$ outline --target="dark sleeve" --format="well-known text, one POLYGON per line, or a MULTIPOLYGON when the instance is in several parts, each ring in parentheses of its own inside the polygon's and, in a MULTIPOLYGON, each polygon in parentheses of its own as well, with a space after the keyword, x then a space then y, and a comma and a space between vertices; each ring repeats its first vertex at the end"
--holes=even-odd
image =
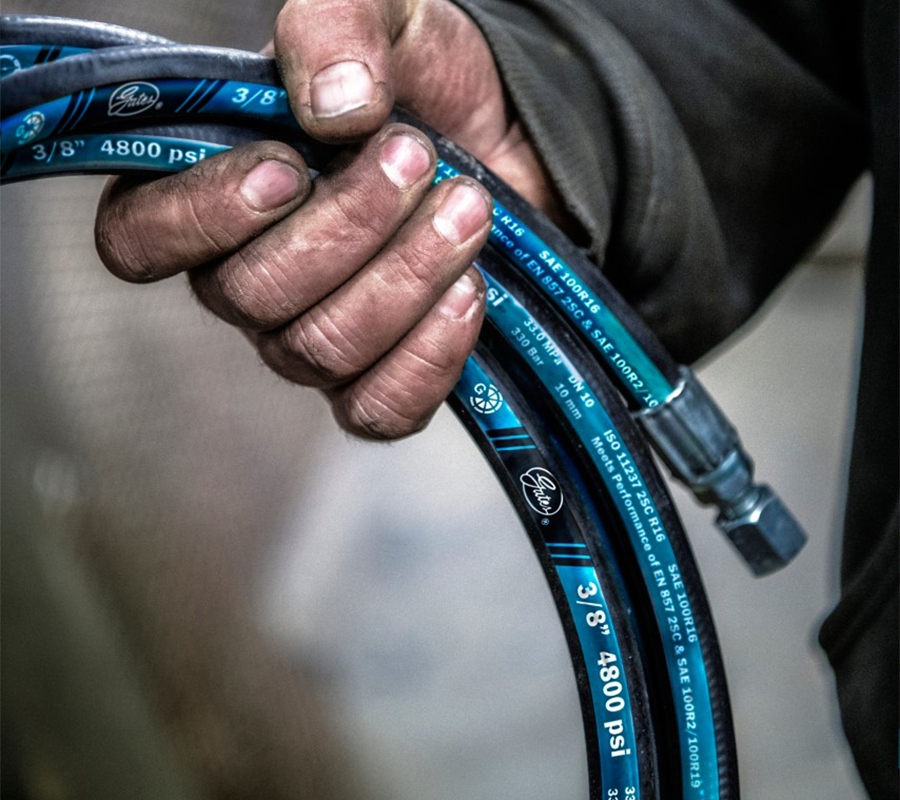
POLYGON ((777 3, 694 0, 669 4, 652 0, 456 0, 480 26, 490 44, 515 107, 576 222, 590 254, 679 359, 691 362, 744 322, 821 232, 866 161, 864 102, 859 63, 861 13, 854 4, 833 4, 841 10, 828 17, 810 0, 777 3))
POLYGON ((897 402, 900 383, 900 329, 897 312, 900 305, 900 151, 898 72, 900 57, 898 7, 896 0, 868 0, 866 18, 865 72, 871 119, 870 140, 874 209, 865 292, 865 312, 841 566, 841 600, 820 631, 820 640, 834 668, 842 720, 862 778, 871 798, 898 798, 900 777, 897 768, 897 722, 900 717, 900 566, 898 559, 900 491, 900 409, 897 402))

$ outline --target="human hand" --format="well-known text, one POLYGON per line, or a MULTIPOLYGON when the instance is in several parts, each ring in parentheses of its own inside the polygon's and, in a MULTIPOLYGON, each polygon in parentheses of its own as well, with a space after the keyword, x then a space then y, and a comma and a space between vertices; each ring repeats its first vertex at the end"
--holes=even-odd
POLYGON ((96 229, 98 252, 110 271, 127 280, 145 283, 186 271, 197 297, 218 316, 243 330, 269 366, 290 381, 323 389, 341 427, 368 438, 399 438, 423 427, 452 388, 477 337, 484 311, 484 282, 471 264, 491 228, 491 199, 477 183, 462 177, 431 188, 436 158, 430 141, 412 127, 384 124, 395 101, 471 151, 535 203, 547 207, 551 193, 535 153, 510 111, 490 51, 473 21, 447 0, 291 0, 279 15, 273 46, 297 118, 308 133, 325 142, 357 142, 311 185, 303 159, 290 147, 276 142, 256 143, 210 158, 184 173, 149 182, 124 177, 110 182, 100 201, 96 229))

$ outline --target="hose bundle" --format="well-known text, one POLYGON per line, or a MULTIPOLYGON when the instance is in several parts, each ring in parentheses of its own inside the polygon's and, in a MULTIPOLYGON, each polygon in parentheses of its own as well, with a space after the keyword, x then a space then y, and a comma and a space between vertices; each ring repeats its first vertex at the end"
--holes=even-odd
MULTIPOLYGON (((463 174, 479 180, 494 197, 493 230, 477 261, 488 287, 485 329, 448 401, 493 468, 520 517, 548 580, 567 639, 581 702, 592 800, 655 798, 738 798, 737 767, 727 688, 711 614, 687 539, 647 446, 648 439, 669 467, 702 501, 719 506, 718 524, 758 575, 789 562, 803 544, 804 535, 772 490, 754 483, 751 463, 733 428, 688 369, 675 363, 649 330, 576 246, 473 157, 398 108, 391 119, 418 127, 433 142, 439 157, 436 182, 463 174)), ((274 63, 261 55, 217 48, 185 46, 126 28, 50 17, 6 16, 1 19, 0 183, 73 173, 175 172, 236 145, 263 139, 281 139, 297 149, 315 173, 325 169, 338 150, 307 137, 293 117, 274 63)))

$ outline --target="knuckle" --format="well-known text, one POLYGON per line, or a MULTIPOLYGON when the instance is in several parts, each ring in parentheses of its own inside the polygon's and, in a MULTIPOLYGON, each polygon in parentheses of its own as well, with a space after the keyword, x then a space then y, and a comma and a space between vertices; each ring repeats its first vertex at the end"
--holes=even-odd
POLYGON ((350 390, 335 404, 335 414, 341 427, 353 434, 362 438, 386 441, 395 440, 417 433, 426 427, 431 417, 431 413, 409 415, 400 411, 372 392, 365 390, 350 390))
POLYGON ((402 245, 385 252, 385 258, 387 265, 387 282, 395 291, 399 282, 415 293, 430 293, 437 285, 445 283, 447 278, 458 271, 457 266, 440 247, 434 247, 433 242, 421 243, 414 241, 407 241, 402 245))
POLYGON ((374 200, 373 189, 364 182, 359 182, 352 185, 346 186, 335 194, 333 200, 333 208, 339 219, 338 223, 353 239, 366 240, 381 238, 386 234, 393 204, 389 202, 382 203, 374 200))
POLYGON ((214 189, 226 177, 230 162, 223 159, 216 163, 195 166, 192 170, 149 183, 119 180, 108 185, 99 203, 95 226, 95 242, 99 257, 114 275, 131 282, 146 282, 219 258, 238 247, 245 226, 238 223, 230 196, 214 189))
POLYGON ((382 391, 394 398, 392 405, 399 411, 415 417, 417 407, 432 399, 436 403, 444 399, 451 389, 464 365, 474 343, 468 336, 468 331, 461 331, 458 325, 444 323, 418 335, 415 341, 398 346, 391 370, 384 370, 382 391))
POLYGON ((152 264, 142 236, 134 230, 134 225, 128 214, 124 216, 119 203, 101 206, 95 224, 95 245, 101 261, 112 274, 125 281, 136 283, 145 283, 154 279, 152 264))
POLYGON ((431 384, 437 380, 455 372, 462 367, 467 354, 461 354, 445 346, 443 342, 434 340, 426 343, 416 350, 409 350, 404 354, 411 364, 407 368, 410 372, 414 372, 420 381, 425 384, 431 384))
POLYGON ((239 250, 230 256, 215 272, 215 281, 207 288, 231 310, 237 324, 253 330, 267 330, 284 323, 294 315, 294 303, 276 264, 254 254, 239 250))
POLYGON ((182 192, 183 201, 182 205, 186 219, 184 223, 174 228, 187 238, 192 230, 198 238, 204 250, 214 253, 231 250, 240 243, 228 221, 230 214, 222 214, 221 199, 217 192, 197 191, 192 185, 183 185, 182 192))
POLYGON ((309 376, 307 382, 311 385, 325 387, 338 385, 347 381, 363 371, 366 365, 362 363, 346 335, 321 311, 315 309, 294 322, 283 334, 283 347, 289 359, 303 364, 309 376))
POLYGON ((439 335, 426 342, 419 342, 417 346, 400 346, 394 354, 391 369, 382 369, 347 387, 336 399, 334 409, 336 418, 343 428, 361 437, 382 440, 398 439, 415 433, 425 428, 440 404, 449 392, 465 361, 466 353, 450 352, 441 343, 439 335))

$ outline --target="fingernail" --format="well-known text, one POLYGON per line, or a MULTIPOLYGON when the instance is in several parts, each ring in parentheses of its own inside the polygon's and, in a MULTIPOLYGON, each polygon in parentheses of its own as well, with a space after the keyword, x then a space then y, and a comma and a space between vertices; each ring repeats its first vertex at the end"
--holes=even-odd
POLYGON ((434 217, 434 226, 441 235, 454 245, 462 244, 482 228, 489 217, 490 210, 483 194, 472 186, 458 183, 443 200, 434 217))
POLYGON ((276 160, 267 160, 256 165, 245 177, 240 187, 241 195, 249 206, 258 211, 271 211, 293 199, 300 192, 302 181, 298 171, 286 163, 276 160))
POLYGON ((431 165, 431 157, 424 145, 415 137, 404 134, 398 134, 390 137, 382 147, 380 157, 380 164, 387 177, 397 186, 402 189, 410 187, 425 175, 431 165))
POLYGON ((461 318, 468 312, 476 298, 477 288, 473 279, 465 272, 447 291, 441 300, 440 307, 441 313, 452 318, 461 318))
POLYGON ((310 90, 311 109, 314 116, 318 118, 327 118, 336 117, 369 104, 375 99, 375 84, 367 67, 359 61, 346 61, 334 64, 318 72, 312 80, 310 90))

